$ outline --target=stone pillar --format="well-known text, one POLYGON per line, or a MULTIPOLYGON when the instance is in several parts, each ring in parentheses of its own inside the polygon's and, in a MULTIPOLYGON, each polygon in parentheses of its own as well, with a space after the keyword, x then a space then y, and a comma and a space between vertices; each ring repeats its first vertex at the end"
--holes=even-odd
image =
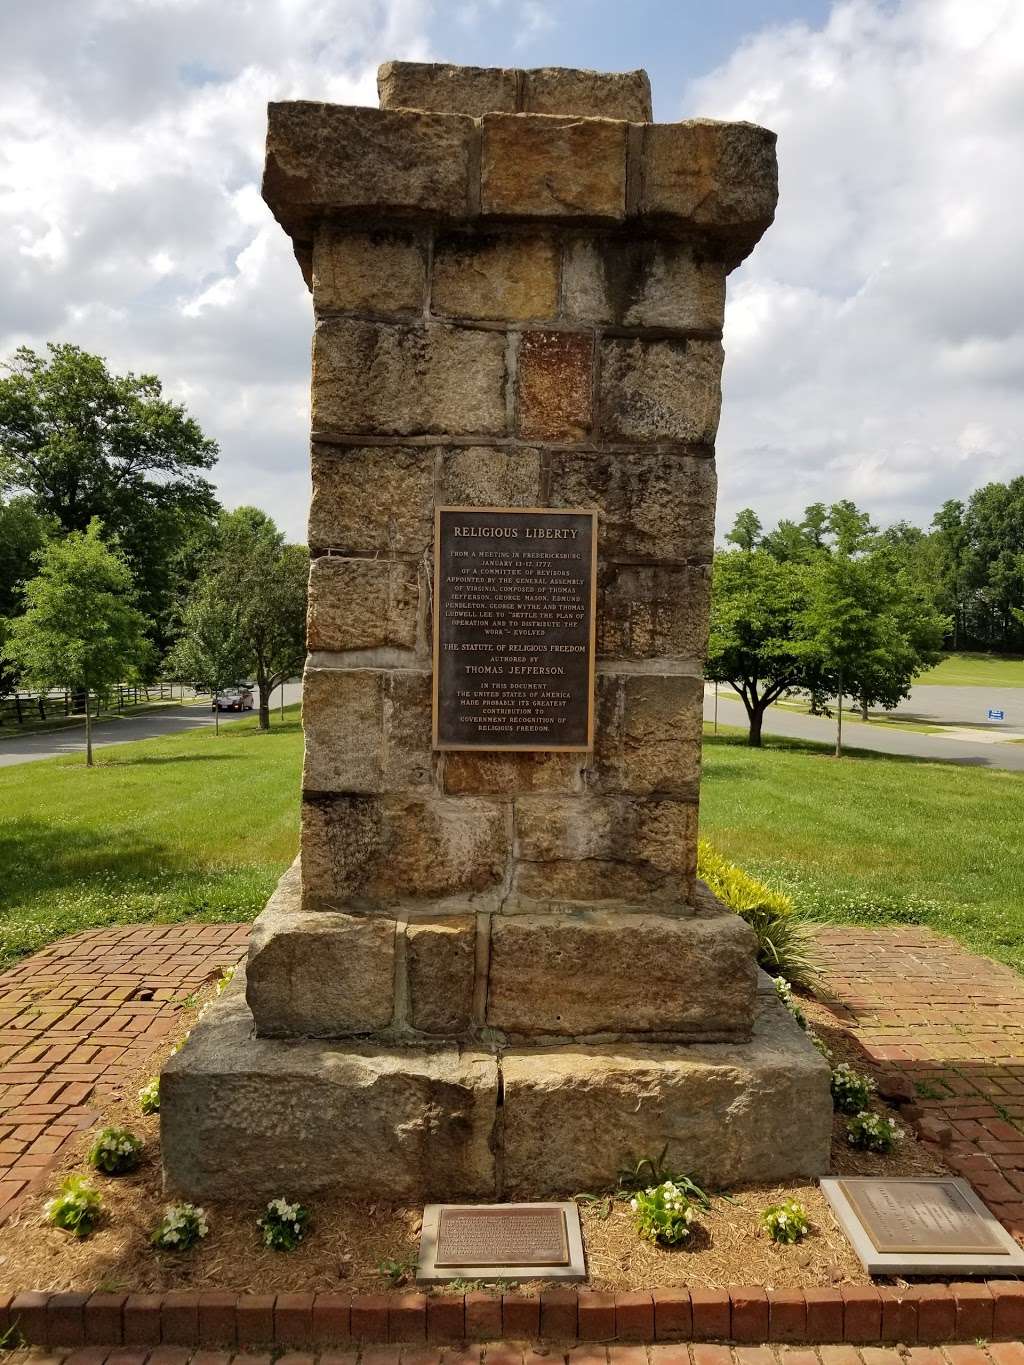
POLYGON ((314 298, 311 565, 300 859, 254 927, 247 973, 164 1072, 164 1164, 171 1186, 207 1198, 241 1177, 255 1189, 338 1189, 413 1198, 553 1194, 613 1182, 622 1159, 669 1144, 672 1163, 713 1184, 826 1170, 831 1115, 827 1068, 775 1001, 758 994, 752 931, 695 883, 702 696, 715 504, 714 443, 719 413, 725 279, 772 221, 776 196, 775 135, 747 123, 652 124, 646 74, 499 70, 393 63, 381 67, 379 110, 299 102, 271 105, 263 195, 292 242, 314 298), (431 724, 432 558, 435 508, 445 506, 597 510, 598 582, 594 748, 588 753, 433 751, 431 724), (302 1143, 301 1171, 286 1137, 302 1143))

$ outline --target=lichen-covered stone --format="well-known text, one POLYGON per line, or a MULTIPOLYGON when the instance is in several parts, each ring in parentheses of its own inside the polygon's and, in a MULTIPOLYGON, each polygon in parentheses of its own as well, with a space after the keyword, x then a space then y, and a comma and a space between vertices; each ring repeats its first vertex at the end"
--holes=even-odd
POLYGON ((307 631, 307 645, 310 650, 343 651, 389 647, 412 650, 416 645, 420 598, 418 565, 410 562, 348 558, 332 555, 316 558, 311 565, 307 631))
POLYGON ((389 61, 378 67, 377 84, 381 108, 409 108, 447 113, 460 113, 478 116, 488 112, 516 112, 517 72, 511 68, 488 68, 440 63, 389 61))
POLYGON ((593 341, 590 334, 561 331, 538 331, 526 331, 521 338, 518 355, 518 433, 526 440, 576 441, 588 437, 593 419, 593 341))
POLYGON ((421 556, 433 540, 434 451, 418 446, 350 446, 319 444, 312 447, 312 493, 308 531, 309 548, 317 554, 333 547, 345 554, 372 552, 421 556))
POLYGON ((652 103, 649 77, 645 71, 606 72, 558 67, 527 69, 523 74, 523 111, 528 113, 569 114, 577 116, 645 122, 652 118, 652 103))
POLYGON ((774 132, 750 123, 694 119, 677 123, 648 125, 644 130, 641 212, 650 219, 684 220, 710 234, 726 248, 728 266, 736 265, 753 247, 772 221, 778 196, 778 176, 774 132))
POLYGON ((304 675, 303 715, 305 735, 304 790, 311 793, 403 793, 431 787, 430 673, 410 670, 307 668, 304 675))
POLYGON ((716 480, 714 461, 673 451, 648 452, 560 451, 549 452, 550 487, 548 505, 555 507, 595 507, 599 510, 598 531, 600 551, 604 560, 665 560, 710 559, 713 550, 716 480))
POLYGON ((313 291, 315 308, 320 311, 364 311, 389 314, 421 314, 424 304, 426 285, 426 251, 424 242, 416 234, 395 229, 347 232, 327 227, 317 233, 313 251, 313 291))
POLYGON ((756 985, 755 938, 749 926, 735 914, 699 915, 639 914, 596 911, 570 914, 498 915, 492 918, 486 1023, 514 1037, 535 1034, 577 1037, 590 1035, 659 1033, 708 1040, 746 1040, 751 1034, 756 985))
POLYGON ((605 563, 599 574, 597 618, 597 653, 604 659, 642 660, 659 658, 682 661, 689 667, 701 667, 706 653, 711 585, 711 565, 626 565, 605 563))
POLYGON ((483 799, 348 795, 303 800, 302 813, 303 907, 309 910, 380 907, 434 900, 440 912, 478 902, 485 906, 498 898, 507 860, 507 818, 504 804, 483 799))
POLYGON ((603 674, 598 678, 596 738, 592 769, 588 770, 588 785, 594 792, 640 796, 664 795, 697 801, 703 719, 703 678, 671 674, 603 674))
POLYGON ((721 403, 722 346, 719 342, 606 338, 601 345, 600 427, 606 439, 638 442, 673 441, 712 444, 716 436, 721 403))
POLYGON ((357 107, 308 101, 272 102, 268 108, 268 130, 262 194, 278 221, 294 237, 312 239, 316 224, 324 218, 352 215, 364 219, 374 208, 399 213, 466 215, 468 205, 470 148, 474 127, 472 117, 357 107))
POLYGON ((406 926, 406 963, 408 994, 408 1022, 415 1029, 430 1034, 451 1036, 461 1034, 469 1028, 472 1016, 476 959, 476 916, 452 916, 432 920, 411 919, 406 926))
POLYGON ((558 315, 559 251, 550 235, 499 234, 492 232, 445 234, 435 241, 432 280, 432 311, 454 317, 488 320, 550 319, 558 315))
POLYGON ((489 114, 482 119, 481 206, 483 215, 504 215, 599 222, 621 221, 625 213, 626 123, 607 119, 576 119, 556 116, 489 114))
POLYGON ((585 321, 626 326, 716 330, 722 328, 725 298, 725 271, 720 262, 699 255, 691 245, 667 239, 588 235, 574 238, 565 248, 564 293, 567 316, 585 321))
POLYGON ((316 327, 313 352, 312 410, 313 429, 350 434, 413 434, 434 433, 499 435, 505 431, 505 339, 499 333, 438 324, 404 326, 342 318, 322 319, 316 327))
POLYGON ((394 793, 409 792, 430 788, 432 784, 432 680, 430 672, 398 669, 385 674, 383 715, 385 745, 383 790, 394 793))
POLYGON ((440 457, 440 502, 450 505, 485 506, 537 506, 542 504, 542 463, 539 451, 529 447, 504 447, 467 446, 446 448, 440 457))
POLYGON ((587 759, 584 753, 453 751, 444 756, 442 783, 444 791, 451 795, 515 795, 534 792, 580 792, 582 788, 582 771, 587 759))
POLYGON ((684 1047, 646 1044, 578 1045, 510 1049, 502 1058, 505 1198, 569 1197, 574 1191, 615 1189, 623 1162, 640 1153, 663 1153, 666 1169, 685 1171, 701 1184, 715 1189, 743 1182, 771 1183, 825 1174, 829 1167, 832 1121, 829 1066, 780 1004, 769 999, 761 1004, 750 1043, 702 1043, 684 1047))

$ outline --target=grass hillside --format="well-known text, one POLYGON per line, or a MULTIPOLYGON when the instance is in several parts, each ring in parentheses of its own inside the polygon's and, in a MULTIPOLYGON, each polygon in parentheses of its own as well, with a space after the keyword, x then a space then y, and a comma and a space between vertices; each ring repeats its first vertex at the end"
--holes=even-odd
POLYGON ((1002 657, 984 653, 959 652, 950 654, 934 667, 915 679, 914 686, 927 685, 1008 687, 1024 687, 1024 658, 1002 657))

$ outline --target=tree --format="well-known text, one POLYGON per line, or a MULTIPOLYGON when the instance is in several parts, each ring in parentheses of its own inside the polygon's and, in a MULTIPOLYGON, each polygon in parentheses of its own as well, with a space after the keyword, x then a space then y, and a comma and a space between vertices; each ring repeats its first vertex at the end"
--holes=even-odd
POLYGON ((972 633, 979 643, 1007 651, 1024 642, 1024 634, 1020 633, 1015 609, 1024 607, 1024 476, 1018 476, 1007 484, 991 483, 971 494, 963 519, 964 545, 963 571, 969 596, 972 633))
POLYGON ((27 347, 18 348, 0 380, 0 488, 28 494, 37 513, 54 519, 65 531, 83 531, 96 516, 119 542, 133 572, 139 605, 156 623, 158 637, 164 634, 174 592, 172 557, 193 524, 212 518, 217 509, 212 487, 202 474, 214 465, 218 449, 180 405, 164 398, 160 381, 154 375, 111 375, 103 359, 71 345, 50 343, 44 357, 27 347))
POLYGON ((817 652, 805 622, 814 571, 811 565, 794 561, 779 561, 762 549, 717 552, 715 557, 712 608, 706 677, 731 684, 743 700, 749 721, 748 744, 760 747, 764 712, 773 702, 799 688, 817 686, 817 652))
MULTIPOLYGON (((165 660, 165 670, 172 679, 208 688, 215 700, 217 692, 237 681, 247 669, 249 658, 239 623, 239 605, 233 596, 223 597, 220 583, 208 578, 197 584, 185 607, 181 623, 181 634, 165 660)), ((214 706, 215 730, 219 732, 219 712, 214 706)))
POLYGON ((752 508, 744 508, 737 514, 732 529, 726 535, 725 539, 729 542, 748 552, 754 549, 757 544, 762 532, 762 524, 752 508))
MULTIPOLYGON (((6 503, 0 498, 0 647, 7 636, 11 619, 23 611, 24 583, 36 573, 36 554, 44 544, 49 529, 44 519, 38 516, 27 499, 19 498, 6 503)), ((0 697, 12 689, 16 675, 0 664, 0 697)))
POLYGON ((104 543, 100 521, 94 518, 85 530, 51 542, 38 555, 39 572, 25 587, 26 611, 10 625, 3 655, 40 687, 60 686, 84 690, 86 703, 86 765, 92 767, 92 696, 135 675, 148 663, 153 649, 145 636, 146 620, 133 605, 132 571, 116 543, 104 543))

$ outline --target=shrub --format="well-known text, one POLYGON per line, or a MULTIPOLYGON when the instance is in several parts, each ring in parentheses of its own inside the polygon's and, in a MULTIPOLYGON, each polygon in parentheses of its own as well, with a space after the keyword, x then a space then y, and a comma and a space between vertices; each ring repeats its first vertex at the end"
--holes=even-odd
POLYGON ((775 1243, 793 1244, 802 1239, 809 1230, 809 1222, 805 1207, 793 1198, 769 1207, 762 1211, 760 1218, 761 1225, 775 1243))
POLYGON ((188 1203, 166 1205, 164 1214, 151 1235, 151 1243, 156 1248, 169 1251, 187 1251, 208 1234, 208 1224, 204 1209, 188 1203))
POLYGON ((857 1115, 867 1110, 872 1095, 877 1088, 873 1079, 854 1070, 848 1063, 843 1062, 833 1067, 831 1079, 831 1092, 836 1109, 845 1114, 857 1115))
POLYGON ((866 1110, 847 1120, 847 1139, 849 1144, 854 1147, 882 1154, 890 1152, 898 1139, 904 1135, 903 1131, 894 1120, 866 1110))
POLYGON ((126 1129, 114 1128, 105 1128, 98 1136, 88 1153, 89 1165, 107 1175, 120 1175, 134 1170, 139 1164, 144 1147, 143 1141, 126 1129))
POLYGON ((309 1219, 309 1211, 299 1203, 288 1203, 284 1198, 278 1198, 269 1202, 265 1212, 258 1221, 258 1225, 262 1232, 264 1244, 271 1249, 279 1251, 290 1251, 296 1248, 305 1235, 305 1229, 309 1219))
POLYGON ((142 1114, 149 1115, 160 1112, 160 1077, 153 1077, 139 1092, 139 1103, 142 1114))
POLYGON ((95 1229, 103 1214, 103 1207, 100 1193, 84 1177, 72 1175, 65 1179, 60 1186, 58 1195, 48 1200, 44 1206, 44 1214, 51 1223, 81 1239, 88 1237, 95 1229))
POLYGON ((697 1215, 693 1202, 673 1181, 668 1180, 655 1187, 637 1192, 629 1202, 639 1234, 647 1240, 673 1245, 685 1241, 690 1236, 691 1226, 697 1215))
POLYGON ((771 975, 784 977, 797 985, 809 985, 815 973, 810 933, 806 924, 796 912, 792 898, 784 893, 773 890, 718 853, 706 839, 698 842, 698 875, 725 905, 746 920, 754 930, 758 944, 757 959, 760 966, 771 975))

